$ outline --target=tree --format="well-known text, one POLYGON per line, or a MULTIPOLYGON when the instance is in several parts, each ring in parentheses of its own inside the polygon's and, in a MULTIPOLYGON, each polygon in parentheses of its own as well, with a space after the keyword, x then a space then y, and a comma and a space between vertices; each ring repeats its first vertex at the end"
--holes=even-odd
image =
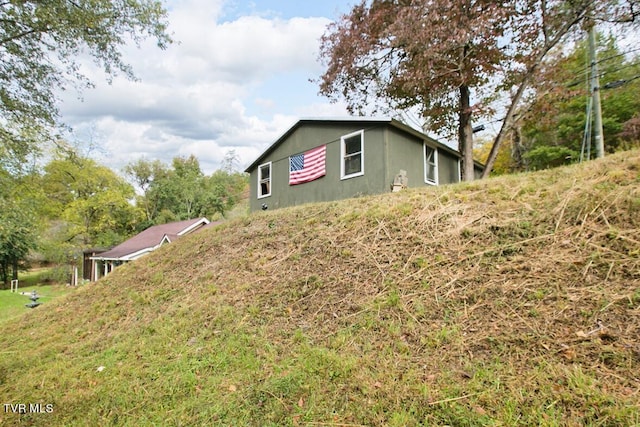
POLYGON ((30 177, 13 177, 3 172, 3 167, 0 168, 0 282, 6 285, 10 278, 18 280, 18 269, 23 261, 25 261, 31 251, 36 248, 39 225, 36 219, 37 204, 34 198, 29 197, 33 187, 30 183, 30 177))
MULTIPOLYGON (((533 91, 520 110, 519 125, 523 132, 524 155, 528 162, 527 168, 537 169, 556 166, 578 161, 581 156, 585 134, 586 108, 590 94, 588 82, 588 47, 586 41, 580 41, 573 49, 563 46, 551 55, 552 60, 545 63, 541 68, 539 77, 532 87, 533 91)), ((627 134, 623 130, 640 111, 640 100, 636 95, 640 89, 640 81, 633 78, 640 75, 639 56, 628 57, 618 48, 615 37, 598 34, 598 51, 603 120, 606 150, 610 152, 626 145, 627 134)), ((588 150, 584 150, 585 159, 589 157, 588 150)))
POLYGON ((623 129, 620 135, 622 139, 626 144, 633 145, 640 145, 640 113, 636 113, 634 116, 623 124, 623 129))
POLYGON ((121 49, 132 40, 138 45, 144 38, 153 37, 161 49, 172 41, 167 33, 166 13, 159 0, 30 0, 12 1, 0 1, 0 139, 8 138, 27 144, 24 135, 25 130, 42 135, 51 135, 51 129, 59 120, 56 91, 71 85, 90 86, 90 82, 80 71, 80 57, 87 55, 102 67, 109 79, 120 72, 130 78, 134 77, 132 69, 123 59, 121 49))
POLYGON ((134 196, 134 191, 131 185, 118 176, 109 168, 99 165, 93 160, 79 156, 74 151, 62 153, 44 167, 44 174, 42 178, 42 187, 49 200, 47 214, 50 220, 64 221, 65 241, 76 242, 79 246, 92 245, 108 246, 118 243, 135 231, 135 226, 141 218, 141 213, 130 202, 134 196))
POLYGON ((241 199, 244 192, 248 186, 248 178, 246 174, 237 172, 230 172, 225 169, 215 171, 210 177, 205 177, 204 182, 203 215, 210 218, 216 215, 225 216, 227 212, 235 206, 241 199))
POLYGON ((393 109, 418 108, 428 127, 438 132, 449 131, 457 127, 459 148, 463 156, 463 177, 468 180, 473 179, 472 138, 472 114, 483 107, 482 103, 471 104, 471 89, 488 83, 489 77, 498 72, 498 67, 509 58, 499 39, 506 30, 507 17, 511 10, 508 3, 492 0, 459 1, 453 0, 442 0, 435 2, 424 0, 404 0, 400 1, 378 0, 368 6, 366 0, 353 7, 351 13, 329 27, 329 33, 322 38, 321 56, 327 64, 327 70, 321 79, 320 89, 322 93, 335 99, 340 96, 346 97, 350 112, 362 113, 371 105, 370 98, 382 99, 393 109))
POLYGON ((132 162, 125 167, 125 172, 136 184, 143 194, 137 198, 138 206, 146 208, 148 213, 146 222, 142 224, 145 228, 151 225, 200 216, 211 218, 217 215, 225 216, 226 212, 237 204, 247 186, 247 178, 245 174, 233 171, 236 160, 235 152, 231 151, 225 158, 222 169, 215 171, 211 176, 205 176, 201 170, 198 159, 192 155, 188 157, 175 157, 169 167, 158 160, 150 161, 142 159, 132 162))
POLYGON ((153 160, 139 159, 126 165, 123 170, 126 176, 130 178, 137 187, 143 193, 136 198, 136 204, 144 210, 146 219, 143 228, 153 225, 161 207, 159 198, 156 189, 158 182, 167 178, 170 172, 168 167, 159 160, 153 160))
POLYGON ((524 71, 520 73, 515 73, 515 77, 509 83, 513 93, 502 125, 495 139, 486 163, 483 177, 487 177, 490 173, 500 149, 502 142, 513 127, 518 111, 518 107, 522 97, 550 52, 571 34, 581 32, 592 27, 600 20, 612 24, 634 24, 640 15, 640 3, 636 0, 619 1, 615 0, 581 0, 569 2, 561 1, 534 0, 530 3, 537 6, 528 13, 521 14, 514 27, 524 42, 519 44, 521 63, 524 71))
MULTIPOLYGON (((37 183, 38 179, 36 163, 31 155, 32 147, 18 144, 13 140, 5 137, 0 128, 0 283, 5 284, 11 279, 18 279, 18 270, 23 264, 32 250, 36 249, 38 236, 40 229, 40 223, 37 219, 38 212, 42 208, 44 201, 40 187, 37 183)), ((38 141, 31 135, 23 132, 24 140, 34 144, 38 141)))
POLYGON ((173 196, 177 202, 181 214, 180 219, 190 219, 201 213, 201 201, 204 189, 203 180, 204 175, 200 168, 198 159, 193 155, 186 157, 177 157, 172 160, 173 170, 173 175, 170 184, 172 187, 173 196))
POLYGON ((10 278, 14 279, 18 279, 18 270, 20 262, 24 261, 31 250, 36 249, 37 232, 37 228, 32 209, 27 205, 9 200, 4 200, 0 199, 0 281, 6 285, 10 278), (9 273, 10 267, 12 271, 11 277, 9 273))
POLYGON ((571 2, 548 0, 374 0, 370 2, 363 0, 338 22, 331 24, 322 39, 320 57, 327 67, 320 81, 320 92, 335 100, 344 96, 351 112, 362 113, 371 107, 372 99, 385 102, 387 110, 418 108, 428 129, 441 134, 457 127, 459 148, 463 156, 464 179, 473 179, 472 144, 472 120, 491 112, 490 105, 497 93, 510 95, 505 119, 490 152, 484 177, 490 172, 503 139, 510 128, 518 105, 529 83, 550 50, 585 22, 590 13, 604 18, 621 19, 623 15, 631 20, 637 15, 637 1, 625 2, 620 5, 614 0, 580 0, 571 2))
MULTIPOLYGON (((516 163, 514 160, 514 145, 512 141, 506 141, 506 143, 502 145, 501 149, 492 172, 496 175, 501 175, 511 173, 517 170, 516 163)), ((488 138, 482 138, 476 144, 474 148, 474 159, 481 163, 485 163, 492 145, 492 140, 488 138)))

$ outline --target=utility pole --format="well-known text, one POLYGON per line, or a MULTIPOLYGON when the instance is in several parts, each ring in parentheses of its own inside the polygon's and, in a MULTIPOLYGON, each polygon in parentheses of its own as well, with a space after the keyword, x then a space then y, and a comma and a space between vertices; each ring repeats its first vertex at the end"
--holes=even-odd
POLYGON ((592 22, 589 31, 588 41, 590 57, 591 87, 592 105, 594 117, 593 127, 593 131, 595 142, 595 148, 596 158, 600 158, 604 157, 604 138, 602 122, 602 117, 600 93, 598 69, 596 55, 596 38, 595 23, 592 22))

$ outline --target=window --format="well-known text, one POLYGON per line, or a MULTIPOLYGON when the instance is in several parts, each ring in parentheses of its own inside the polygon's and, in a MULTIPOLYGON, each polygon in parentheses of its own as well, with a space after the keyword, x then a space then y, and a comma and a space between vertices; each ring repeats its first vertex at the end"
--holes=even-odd
POLYGON ((266 197, 271 195, 271 162, 258 166, 258 192, 257 197, 260 198, 266 197))
POLYGON ((362 175, 364 174, 363 153, 363 137, 364 131, 362 130, 346 135, 341 138, 341 179, 345 179, 362 175))
POLYGON ((438 185, 437 154, 437 149, 424 144, 424 161, 425 179, 425 183, 434 185, 438 185))

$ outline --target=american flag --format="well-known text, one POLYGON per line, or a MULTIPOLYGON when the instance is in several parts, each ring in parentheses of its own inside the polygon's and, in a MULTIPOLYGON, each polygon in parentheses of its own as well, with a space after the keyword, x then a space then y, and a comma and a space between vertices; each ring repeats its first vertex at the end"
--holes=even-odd
POLYGON ((326 145, 322 145, 306 152, 294 155, 290 157, 290 167, 289 184, 294 185, 312 181, 325 175, 326 174, 325 167, 326 145))

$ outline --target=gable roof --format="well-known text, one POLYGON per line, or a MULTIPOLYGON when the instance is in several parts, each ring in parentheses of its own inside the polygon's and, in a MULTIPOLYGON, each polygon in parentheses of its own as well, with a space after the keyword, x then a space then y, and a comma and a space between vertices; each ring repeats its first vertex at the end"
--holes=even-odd
POLYGON ((200 218, 152 226, 133 237, 105 252, 98 254, 92 258, 105 260, 119 260, 126 261, 135 259, 143 255, 156 249, 164 243, 173 241, 182 236, 190 233, 209 223, 206 218, 200 218))
POLYGON ((343 118, 304 118, 299 120, 259 156, 251 165, 246 168, 245 172, 249 173, 261 163, 263 159, 269 155, 274 150, 292 134, 297 129, 306 124, 352 123, 357 124, 381 124, 388 125, 425 141, 429 141, 438 148, 448 152, 460 158, 461 154, 456 150, 403 123, 395 119, 389 118, 346 117, 343 118))

